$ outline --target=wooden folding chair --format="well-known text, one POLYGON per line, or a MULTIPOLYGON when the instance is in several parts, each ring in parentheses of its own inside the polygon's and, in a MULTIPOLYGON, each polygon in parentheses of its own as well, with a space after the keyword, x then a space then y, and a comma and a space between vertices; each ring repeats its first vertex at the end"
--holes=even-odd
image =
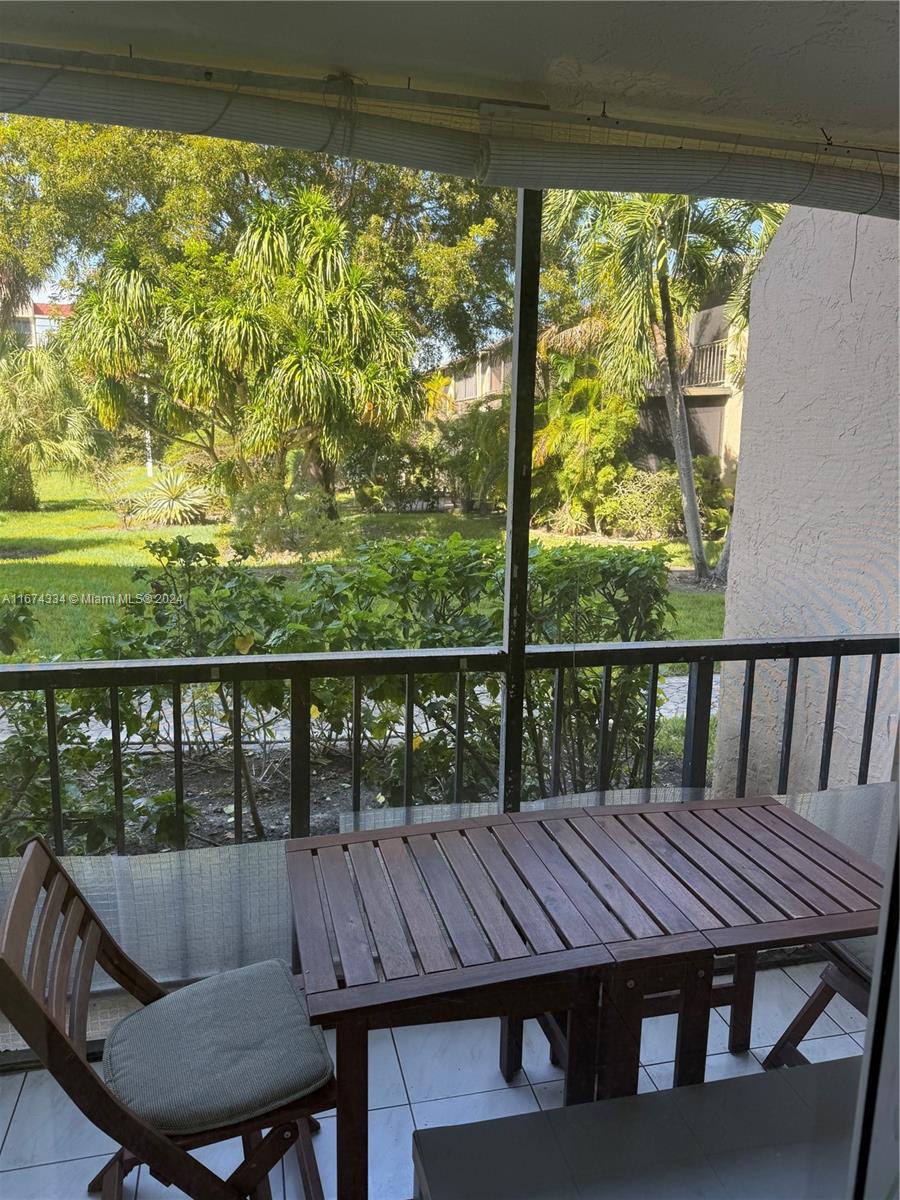
POLYGON ((765 1058, 762 1065, 767 1069, 805 1064, 810 1062, 798 1047, 835 995, 840 995, 865 1017, 867 1014, 874 958, 875 938, 868 937, 854 940, 823 944, 821 948, 828 959, 817 986, 765 1058))
POLYGON ((124 953, 42 838, 28 841, 0 928, 0 993, 4 1013, 30 1048, 85 1116, 122 1147, 89 1185, 88 1192, 102 1192, 103 1200, 120 1200, 124 1177, 140 1163, 166 1185, 175 1185, 195 1200, 271 1199, 267 1175, 293 1145, 307 1198, 323 1197, 310 1136, 319 1126, 312 1115, 335 1106, 336 1093, 331 1062, 320 1031, 309 1024, 304 998, 284 963, 273 961, 225 973, 169 993, 124 953), (103 1079, 86 1059, 88 1004, 95 965, 101 968, 144 1006, 124 1019, 107 1039, 103 1079), (240 1136, 246 1157, 227 1179, 222 1179, 187 1151, 240 1136), (108 1072, 111 1041, 116 1045, 116 1070, 108 1072), (231 1071, 232 1086, 222 1089, 221 1072, 231 1071), (179 1043, 179 1030, 188 1030, 191 1046, 179 1043), (219 1060, 210 1062, 210 1048, 219 1043, 219 1060), (205 1035, 193 1039, 191 1020, 205 1035), (220 1053, 223 1043, 231 1048, 228 1057, 220 1053), (252 994, 262 1001, 245 1003, 252 994))

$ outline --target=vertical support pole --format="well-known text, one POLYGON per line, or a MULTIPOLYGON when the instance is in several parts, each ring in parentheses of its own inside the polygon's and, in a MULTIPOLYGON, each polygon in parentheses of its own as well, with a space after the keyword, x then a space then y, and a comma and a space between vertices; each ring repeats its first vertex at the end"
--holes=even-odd
POLYGON ((778 795, 787 793, 790 764, 795 706, 799 667, 799 658, 793 656, 789 661, 787 684, 782 730, 782 741, 778 781, 778 795))
MULTIPOLYGON (((609 785, 611 765, 610 761, 611 738, 609 729, 611 689, 611 666, 607 664, 603 667, 597 748, 597 790, 602 794, 608 790, 609 785)), ((601 797, 600 803, 605 803, 605 797, 601 797)))
POLYGON ((713 659, 705 658, 690 664, 685 730, 684 753, 682 772, 682 787, 706 787, 707 773, 708 743, 712 695, 713 659))
POLYGON ((826 790, 828 786, 835 720, 837 697, 841 663, 841 655, 833 655, 831 660, 827 692, 826 711, 819 774, 819 790, 826 790))
POLYGON ((879 652, 872 656, 871 661, 865 714, 858 775, 858 784, 862 785, 868 783, 868 777, 872 738, 873 734, 882 656, 879 652))
POLYGON ((521 800, 522 778, 529 532, 541 249, 542 191, 521 188, 518 193, 516 240, 516 270, 508 474, 503 645, 506 661, 501 720, 500 761, 500 797, 503 811, 517 811, 521 800))

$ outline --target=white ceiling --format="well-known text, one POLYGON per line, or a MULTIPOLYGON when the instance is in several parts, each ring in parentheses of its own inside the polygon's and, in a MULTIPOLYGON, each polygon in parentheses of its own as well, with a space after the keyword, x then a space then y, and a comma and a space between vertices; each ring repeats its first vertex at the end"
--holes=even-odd
POLYGON ((733 0, 643 0, 596 2, 450 2, 330 0, 326 2, 157 2, 1 0, 0 37, 3 42, 127 55, 140 58, 317 78, 345 71, 367 82, 547 105, 555 109, 597 108, 605 100, 609 115, 790 138, 820 139, 822 127, 834 141, 896 150, 898 138, 898 4, 874 0, 846 3, 830 0, 733 0))

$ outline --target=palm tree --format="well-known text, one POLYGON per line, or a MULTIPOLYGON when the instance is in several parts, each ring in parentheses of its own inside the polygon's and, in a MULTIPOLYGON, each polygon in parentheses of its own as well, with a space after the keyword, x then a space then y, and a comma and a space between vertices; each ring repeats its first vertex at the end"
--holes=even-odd
POLYGON ((320 189, 297 191, 286 205, 261 204, 230 257, 201 242, 187 243, 174 263, 145 263, 126 247, 116 248, 99 280, 78 303, 66 330, 74 358, 90 381, 95 404, 106 424, 132 422, 206 457, 220 482, 232 493, 266 475, 285 483, 290 452, 301 450, 307 474, 333 498, 337 459, 363 427, 400 424, 417 412, 421 394, 412 372, 413 342, 397 314, 381 298, 375 278, 350 254, 346 226, 320 189))
POLYGON ((586 294, 606 319, 606 329, 598 349, 598 363, 639 401, 646 392, 647 381, 657 376, 662 382, 681 491, 685 530, 698 580, 709 578, 694 479, 689 429, 681 381, 687 320, 713 292, 730 294, 742 280, 757 245, 763 214, 775 216, 776 208, 732 201, 698 199, 679 195, 574 191, 552 193, 545 207, 546 232, 556 240, 570 235, 586 294))
POLYGON ((33 494, 32 476, 36 472, 57 468, 73 473, 85 469, 99 451, 99 430, 76 379, 71 374, 57 346, 52 344, 33 348, 15 346, 7 349, 0 359, 0 457, 18 477, 27 493, 33 494))

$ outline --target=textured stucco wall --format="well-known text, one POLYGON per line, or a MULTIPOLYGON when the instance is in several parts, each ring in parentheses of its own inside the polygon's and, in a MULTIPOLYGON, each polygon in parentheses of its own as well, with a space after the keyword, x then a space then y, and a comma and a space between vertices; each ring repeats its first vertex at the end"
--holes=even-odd
MULTIPOLYGON (((895 631, 898 619, 898 386, 897 225, 887 220, 831 213, 795 208, 788 214, 759 269, 752 288, 751 321, 725 625, 725 637, 834 634, 895 631)), ((754 699, 748 791, 768 792, 776 786, 787 665, 759 665, 754 699)), ((789 788, 816 787, 828 662, 812 660, 800 665, 789 788)), ((848 659, 841 676, 830 783, 855 783, 869 663, 852 666, 848 659)), ((734 789, 743 668, 735 665, 723 673, 714 786, 726 793, 734 789)), ((898 705, 896 668, 885 659, 872 754, 872 780, 889 778, 892 730, 898 705)))

